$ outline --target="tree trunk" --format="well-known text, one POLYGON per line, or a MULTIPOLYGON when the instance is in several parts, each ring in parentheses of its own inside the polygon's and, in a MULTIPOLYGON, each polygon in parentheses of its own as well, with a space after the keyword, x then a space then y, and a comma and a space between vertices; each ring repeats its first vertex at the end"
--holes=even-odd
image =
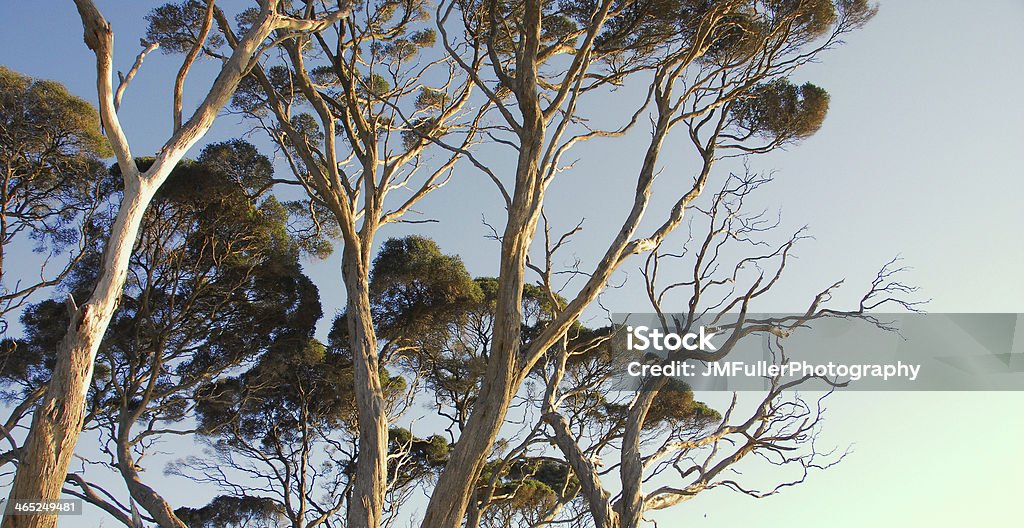
POLYGON ((377 343, 369 301, 368 267, 362 251, 351 244, 346 244, 343 257, 343 273, 347 290, 347 320, 354 371, 356 401, 358 416, 358 454, 355 481, 348 511, 348 527, 353 528, 379 528, 382 519, 387 465, 388 421, 379 371, 377 343))
POLYGON ((595 528, 618 528, 618 517, 611 504, 608 492, 603 488, 597 468, 592 461, 585 456, 571 430, 567 419, 557 412, 558 388, 564 378, 568 356, 567 337, 563 336, 559 341, 557 348, 557 362, 547 384, 542 420, 550 425, 554 433, 554 443, 563 454, 579 483, 581 492, 589 507, 595 528))
POLYGON ((651 387, 647 387, 634 402, 627 415, 627 425, 621 449, 621 462, 620 479, 622 487, 621 496, 616 506, 622 528, 635 528, 639 526, 644 512, 643 497, 641 485, 643 481, 643 464, 640 450, 642 427, 654 398, 663 383, 658 383, 651 387))
POLYGON ((157 524, 163 528, 189 528, 175 514, 172 506, 152 488, 142 482, 131 451, 130 443, 130 432, 134 421, 124 417, 121 421, 118 431, 117 445, 116 449, 118 469, 128 488, 131 498, 156 520, 157 524))
POLYGON ((546 129, 535 92, 528 97, 520 97, 525 123, 519 135, 521 144, 516 173, 516 186, 503 237, 493 336, 486 373, 475 405, 466 426, 457 442, 433 492, 421 528, 459 528, 480 475, 520 382, 519 355, 521 343, 522 302, 526 257, 536 229, 544 192, 538 169, 546 129))

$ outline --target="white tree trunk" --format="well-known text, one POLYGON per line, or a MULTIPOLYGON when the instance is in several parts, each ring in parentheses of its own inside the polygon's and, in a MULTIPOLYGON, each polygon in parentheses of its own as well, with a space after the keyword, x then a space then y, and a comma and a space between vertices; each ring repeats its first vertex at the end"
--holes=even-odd
POLYGON ((122 292, 132 251, 144 213, 156 192, 183 156, 209 129, 221 108, 227 103, 257 55, 260 46, 275 28, 286 27, 300 31, 318 31, 348 14, 347 10, 334 12, 322 21, 299 21, 276 14, 278 0, 262 0, 260 17, 235 48, 218 75, 205 98, 190 119, 171 136, 145 174, 139 172, 116 114, 112 72, 113 31, 91 0, 74 0, 83 23, 85 43, 96 55, 99 107, 102 123, 124 178, 125 190, 117 217, 105 249, 97 284, 87 302, 80 309, 71 303, 71 318, 66 336, 57 352, 55 368, 42 402, 35 412, 31 428, 20 454, 18 468, 9 497, 2 528, 51 528, 56 525, 57 515, 11 515, 15 501, 51 501, 59 499, 74 449, 83 424, 86 396, 90 386, 96 353, 122 292))
POLYGON ((497 437, 520 381, 519 363, 521 344, 522 299, 525 277, 526 258, 538 223, 543 197, 543 189, 538 166, 546 127, 536 97, 519 99, 524 115, 524 127, 519 133, 521 145, 516 172, 516 186, 503 237, 494 327, 486 374, 475 405, 468 421, 457 442, 432 494, 425 516, 421 528, 460 528, 478 479, 487 461, 490 450, 497 437))
POLYGON ((355 478, 348 514, 348 527, 353 528, 377 528, 381 526, 386 480, 388 445, 388 419, 381 382, 377 344, 370 307, 368 277, 358 249, 346 244, 343 266, 347 292, 347 320, 354 371, 356 402, 358 417, 358 454, 355 478))

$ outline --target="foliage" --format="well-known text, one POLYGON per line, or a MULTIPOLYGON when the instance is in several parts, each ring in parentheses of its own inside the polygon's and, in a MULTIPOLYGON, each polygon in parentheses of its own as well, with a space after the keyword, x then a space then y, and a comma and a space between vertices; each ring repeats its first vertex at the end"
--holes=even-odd
MULTIPOLYGON (((144 218, 137 246, 131 258, 126 286, 100 348, 90 393, 86 428, 102 430, 106 451, 115 453, 121 467, 136 467, 132 457, 142 458, 152 439, 169 433, 184 434, 197 406, 224 377, 252 362, 273 363, 267 359, 308 341, 321 312, 317 288, 302 273, 298 258, 308 243, 296 238, 289 231, 290 213, 271 196, 266 196, 270 162, 243 141, 209 145, 195 162, 181 163, 158 193, 144 218), (133 452, 118 449, 131 443, 133 452)), ((54 351, 67 330, 68 316, 63 301, 49 300, 30 306, 21 317, 26 330, 22 340, 4 342, 2 374, 7 387, 21 386, 26 393, 48 382, 54 351)), ((63 288, 81 303, 99 272, 99 254, 94 252, 81 259, 63 288)), ((208 418, 202 425, 213 428, 208 418)), ((151 160, 138 160, 143 167, 151 160)))
MULTIPOLYGON (((352 526, 376 517, 369 504, 394 512, 413 488, 438 484, 423 525, 460 525, 468 502, 467 526, 531 526, 574 520, 561 509, 571 504, 590 509, 601 528, 614 526, 596 512, 615 510, 623 525, 715 486, 740 487, 715 476, 748 453, 781 452, 808 441, 816 417, 769 394, 749 419, 733 426, 676 380, 651 382, 631 400, 608 389, 619 365, 609 345, 611 328, 587 329, 579 320, 629 257, 648 252, 657 262, 660 245, 693 211, 716 162, 733 149, 761 153, 811 136, 827 116, 829 94, 811 83, 792 85, 789 74, 874 14, 862 0, 540 0, 456 0, 439 5, 438 34, 430 26, 431 5, 421 0, 363 2, 332 29, 305 34, 277 31, 263 59, 250 62, 232 105, 273 140, 310 200, 286 203, 264 194, 276 181, 269 160, 240 140, 212 146, 175 172, 146 217, 125 293, 106 337, 89 407, 92 426, 109 431, 107 449, 126 478, 150 444, 145 435, 194 432, 211 447, 209 458, 191 457, 171 470, 220 487, 223 493, 203 508, 177 510, 193 526, 289 521, 291 525, 331 525, 346 507, 352 526), (545 192, 557 174, 573 167, 560 158, 576 142, 624 135, 649 118, 652 139, 637 176, 632 210, 595 270, 553 270, 552 256, 575 231, 552 240, 543 206, 545 192), (418 236, 387 240, 370 263, 378 228, 401 219, 421 197, 444 184, 460 156, 471 157, 477 134, 494 144, 512 147, 518 157, 513 188, 502 171, 471 159, 499 188, 508 210, 501 277, 473 278, 457 256, 444 254, 434 241, 418 236), (318 291, 297 264, 300 254, 326 255, 331 238, 342 238, 347 303, 323 343, 313 335, 322 311, 318 291), (663 148, 680 138, 693 143, 701 171, 686 177, 664 219, 646 217, 663 148), (621 85, 626 78, 643 78, 647 96, 621 129, 605 129, 580 110, 586 92, 621 85), (422 437, 395 423, 426 395, 444 423, 422 437), (673 468, 690 487, 665 486, 646 496, 640 488, 673 468), (551 284, 559 272, 571 277, 564 290, 585 282, 572 299, 563 298, 551 284), (621 493, 614 504, 600 477, 617 471, 621 493), (544 259, 534 261, 538 219, 544 218, 544 259), (431 168, 427 149, 436 145, 452 156, 431 168), (601 471, 601 453, 619 453, 616 467, 601 471), (395 203, 384 199, 398 188, 413 191, 395 203), (437 60, 427 51, 441 40, 446 54, 437 60), (195 416, 197 430, 175 430, 195 416), (522 429, 502 439, 512 420, 522 429), (541 276, 531 285, 523 272, 541 276)), ((0 374, 29 388, 44 382, 50 347, 66 319, 59 303, 49 301, 26 311, 27 341, 4 341, 0 374)), ((193 0, 157 7, 148 18, 147 40, 160 42, 165 52, 182 53, 194 48, 206 5, 193 0)), ((328 3, 276 3, 274 16, 291 23, 312 22, 328 3)), ((236 36, 221 12, 216 13, 219 32, 202 49, 211 57, 236 36)), ((82 260, 67 289, 78 296, 97 273, 95 260, 82 260)), ((719 268, 698 262, 694 272, 691 310, 697 310, 704 280, 719 268)), ((758 266, 785 259, 785 250, 744 260, 758 266)), ((785 455, 782 463, 814 467, 813 455, 785 455)), ((234 20, 242 31, 257 19, 251 8, 234 20)), ((734 300, 745 303, 771 285, 734 300)), ((655 278, 645 275, 653 304, 655 278)), ((743 283, 734 275, 713 285, 743 283)))
POLYGON ((255 497, 236 497, 223 495, 215 498, 208 504, 199 508, 189 508, 185 507, 174 510, 175 515, 190 528, 275 528, 282 525, 283 515, 278 505, 269 500, 255 497))
POLYGON ((814 134, 820 128, 828 110, 829 96, 825 90, 808 82, 798 86, 792 84, 784 77, 757 86, 751 92, 749 96, 737 102, 732 109, 733 116, 739 127, 747 131, 748 135, 756 135, 775 141, 786 141, 806 138, 814 134))
POLYGON ((375 324, 381 336, 397 336, 401 334, 414 338, 427 335, 436 329, 444 329, 470 306, 483 301, 483 293, 466 271, 460 259, 442 254, 434 241, 418 236, 386 240, 375 259, 370 281, 370 290, 375 324))
MULTIPOLYGON (((198 0, 187 0, 182 2, 165 4, 158 7, 145 17, 148 26, 146 31, 145 42, 159 42, 161 50, 165 53, 186 53, 194 47, 199 37, 206 10, 206 3, 198 0)), ((224 38, 215 32, 207 37, 203 47, 210 52, 219 48, 224 45, 224 38)))
MULTIPOLYGON (((113 190, 115 183, 108 175, 100 159, 112 155, 100 130, 97 112, 89 103, 70 94, 63 85, 53 81, 35 80, 0 66, 0 158, 3 164, 2 220, 0 232, 0 317, 19 307, 33 292, 58 283, 94 243, 105 217, 104 200, 113 190), (54 271, 45 269, 35 279, 13 280, 7 256, 9 246, 19 240, 23 243, 34 243, 36 252, 48 253, 44 265, 59 254, 67 262, 54 271)), ((7 329, 4 321, 0 333, 7 329)))
POLYGON ((395 487, 402 487, 430 477, 443 468, 448 461, 448 457, 451 447, 448 441, 440 435, 432 435, 426 438, 415 437, 407 428, 390 428, 389 433, 389 451, 401 456, 395 456, 389 464, 389 479, 395 482, 395 487))

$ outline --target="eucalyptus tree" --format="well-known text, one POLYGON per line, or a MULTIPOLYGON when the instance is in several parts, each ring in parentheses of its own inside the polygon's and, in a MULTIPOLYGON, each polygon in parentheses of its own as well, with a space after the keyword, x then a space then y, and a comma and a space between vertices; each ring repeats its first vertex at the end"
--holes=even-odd
MULTIPOLYGON (((515 416, 506 421, 477 481, 473 481, 464 522, 466 527, 567 525, 612 528, 641 525, 652 513, 680 504, 711 488, 729 488, 759 498, 804 481, 811 471, 835 465, 844 455, 815 446, 823 415, 822 399, 804 399, 791 392, 811 379, 805 378, 783 383, 778 377, 753 403, 734 400, 719 411, 696 399, 692 389, 678 380, 659 378, 646 379, 638 391, 624 391, 625 357, 612 328, 587 329, 578 323, 546 351, 527 375, 529 386, 514 396, 515 416), (779 467, 777 483, 762 489, 735 476, 742 463, 747 467, 757 461, 779 467)), ((887 329, 869 310, 885 305, 912 310, 915 305, 904 298, 914 290, 896 280, 897 268, 885 266, 852 310, 837 310, 827 303, 842 282, 829 285, 810 300, 805 312, 779 319, 745 318, 746 313, 777 290, 794 248, 805 236, 802 230, 787 238, 773 240, 778 221, 764 213, 750 214, 745 201, 771 178, 749 173, 727 177, 719 190, 695 202, 687 237, 668 238, 647 256, 642 272, 652 311, 662 317, 665 328, 683 334, 698 321, 738 310, 740 319, 726 330, 727 342, 715 353, 674 354, 663 361, 714 361, 726 356, 738 340, 750 336, 770 337, 772 354, 784 355, 784 338, 807 324, 826 317, 853 318, 887 329), (681 317, 673 317, 667 306, 686 306, 681 317)), ((423 380, 439 415, 453 424, 447 429, 453 441, 464 432, 463 412, 472 412, 486 376, 490 329, 494 319, 496 278, 469 279, 457 258, 443 255, 430 241, 411 237, 386 242, 376 260, 371 282, 375 320, 383 357, 398 354, 392 361, 423 380)), ((545 225, 545 264, 531 264, 542 276, 541 286, 525 286, 523 312, 537 317, 521 321, 523 346, 528 348, 566 304, 551 288, 554 254, 573 236, 552 238, 545 225)), ((402 460, 413 470, 402 477, 422 479, 428 492, 438 474, 453 463, 450 454, 458 445, 440 437, 416 438, 406 429, 392 429, 392 460, 402 460)))
MULTIPOLYGON (((282 13, 277 0, 262 0, 251 24, 222 64, 217 76, 191 117, 173 131, 156 155, 151 165, 143 171, 136 162, 117 114, 118 104, 137 67, 132 67, 116 89, 113 83, 113 30, 92 0, 74 0, 83 24, 85 43, 96 55, 97 86, 100 120, 120 169, 124 191, 105 248, 101 267, 92 292, 80 307, 69 296, 68 309, 71 313, 66 336, 57 355, 52 379, 34 416, 31 428, 20 456, 18 470, 11 488, 7 509, 20 500, 56 500, 59 496, 82 425, 86 395, 90 385, 97 350, 115 309, 125 281, 132 251, 146 209, 156 192, 188 150, 195 145, 211 126, 217 114, 228 101, 253 62, 266 50, 266 41, 273 31, 315 32, 349 15, 347 8, 331 11, 320 20, 296 19, 282 13)), ((2 526, 55 526, 56 514, 12 516, 6 512, 2 526)), ((201 30, 193 43, 193 48, 201 48, 208 34, 201 30)), ((188 53, 182 68, 185 72, 198 53, 188 53)), ((213 0, 208 1, 208 11, 213 9, 213 0)), ((135 65, 141 65, 141 54, 135 65)), ((152 48, 148 43, 143 53, 152 48)))
MULTIPOLYGON (((292 527, 331 526, 353 505, 359 455, 355 371, 346 311, 335 317, 326 345, 303 332, 276 345, 245 371, 210 384, 198 397, 198 434, 209 448, 205 455, 187 457, 173 466, 173 472, 196 481, 213 484, 222 492, 207 510, 212 516, 217 500, 247 500, 269 505, 292 527)), ((405 367, 426 348, 434 349, 449 327, 482 301, 481 293, 458 258, 441 254, 435 242, 416 236, 386 241, 374 260, 370 299, 382 356, 398 370, 393 373, 382 366, 377 374, 384 391, 389 423, 397 420, 431 384, 431 373, 411 373, 405 367)), ((445 462, 450 443, 440 436, 416 437, 409 428, 390 428, 383 525, 393 523, 416 487, 428 481, 445 462)))
MULTIPOLYGON (((108 214, 106 207, 113 182, 100 159, 110 153, 99 129, 96 110, 85 101, 72 95, 58 82, 33 79, 0 66, 0 156, 4 164, 2 196, 0 200, 0 336, 4 336, 2 373, 19 373, 15 379, 26 379, 42 375, 34 364, 16 350, 17 342, 7 337, 8 316, 17 313, 36 292, 59 284, 94 247, 108 214), (8 257, 16 248, 21 256, 30 248, 44 257, 37 259, 18 258, 24 263, 41 265, 39 272, 28 275, 11 267, 8 257)), ((0 434, 10 440, 14 429, 44 393, 37 382, 4 392, 4 402, 11 404, 11 413, 0 427, 0 434)), ((0 457, 2 464, 12 461, 19 446, 14 442, 0 457)))
MULTIPOLYGON (((304 334, 275 346, 248 370, 210 385, 198 398, 199 434, 210 448, 205 454, 187 457, 173 466, 172 472, 200 482, 214 484, 222 493, 205 508, 187 510, 190 516, 219 515, 221 503, 230 500, 265 505, 291 526, 328 526, 340 519, 353 499, 355 471, 359 456, 354 374, 346 312, 335 318, 326 346, 304 334)), ((440 434, 416 435, 421 427, 415 422, 389 430, 389 449, 383 527, 404 521, 403 513, 418 490, 427 490, 448 460, 452 440, 459 432, 458 416, 469 411, 482 375, 488 345, 479 339, 492 315, 494 278, 472 279, 459 257, 443 254, 435 242, 415 235, 386 241, 374 259, 370 284, 370 298, 383 364, 379 374, 388 407, 388 421, 394 423, 416 403, 433 398, 437 415, 450 418, 449 438, 440 434)), ((552 456, 532 456, 524 449, 518 449, 489 462, 485 477, 474 485, 480 498, 476 518, 487 525, 551 516, 551 506, 563 506, 579 497, 568 465, 552 456)), ((546 316, 545 297, 527 300, 525 327, 534 329, 546 316)), ((534 434, 530 443, 547 442, 541 435, 534 434)))
MULTIPOLYGON (((841 461, 846 454, 817 445, 828 390, 836 381, 810 375, 784 381, 780 375, 767 379, 764 392, 746 394, 750 400, 736 398, 718 410, 695 400, 691 388, 675 379, 658 375, 641 379, 635 391, 622 391, 624 344, 615 344, 616 334, 599 335, 598 353, 573 354, 571 348, 557 346, 542 358, 539 367, 546 391, 535 404, 552 440, 577 477, 593 525, 602 528, 638 526, 658 511, 671 508, 713 488, 731 489, 754 497, 766 497, 804 481, 813 470, 825 469, 841 461), (738 470, 761 462, 774 469, 775 484, 743 480, 738 470), (799 389, 827 391, 815 399, 800 396, 799 389), (616 461, 604 468, 603 460, 616 461)), ((919 303, 911 299, 916 289, 901 282, 895 260, 885 264, 852 307, 838 310, 829 303, 844 281, 826 285, 792 316, 749 316, 780 288, 795 246, 807 237, 803 229, 780 239, 775 235, 780 221, 764 212, 751 214, 745 201, 772 178, 746 172, 742 175, 729 174, 718 190, 695 202, 686 237, 668 238, 647 255, 641 271, 651 308, 665 331, 687 333, 701 324, 721 329, 716 351, 681 351, 645 360, 666 365, 686 361, 711 363, 727 357, 741 340, 752 338, 766 344, 772 361, 786 362, 786 338, 826 318, 856 320, 886 332, 893 328, 870 312, 880 307, 914 311, 919 303)))
MULTIPOLYGON (((233 500, 265 505, 268 510, 277 513, 285 525, 295 528, 332 526, 350 502, 351 470, 356 458, 352 434, 355 416, 351 360, 342 352, 300 333, 277 344, 248 369, 235 376, 224 378, 204 389, 198 408, 198 435, 208 447, 206 453, 185 458, 172 466, 172 472, 196 481, 215 485, 221 492, 206 508, 213 512, 218 502, 233 500)), ((385 378, 385 386, 397 390, 402 389, 401 378, 385 378)))
MULTIPOLYGON (((414 436, 409 428, 391 428, 388 497, 400 496, 418 485, 429 493, 434 480, 449 462, 449 453, 456 438, 461 434, 482 383, 490 347, 489 339, 494 319, 497 280, 489 277, 471 278, 459 256, 444 255, 435 242, 416 235, 385 241, 374 260, 370 283, 371 303, 382 359, 419 384, 417 398, 431 400, 436 416, 449 425, 427 423, 428 432, 444 427, 448 438, 436 433, 426 438, 414 436)), ((550 442, 542 432, 543 424, 535 424, 518 446, 511 445, 490 458, 480 479, 472 484, 474 497, 466 522, 466 526, 534 526, 555 518, 570 504, 579 505, 579 488, 568 466, 562 459, 536 452, 536 446, 550 442)), ((526 285, 523 300, 523 339, 528 341, 550 321, 555 304, 563 299, 539 286, 526 285)), ((573 343, 575 352, 583 350, 595 333, 577 325, 573 343)), ((401 501, 389 500, 385 519, 395 518, 401 501)))
MULTIPOLYGON (((258 154, 252 145, 237 140, 208 146, 195 162, 181 162, 158 193, 143 219, 138 242, 129 263, 128 279, 97 356, 96 373, 88 396, 84 428, 97 436, 100 452, 79 454, 90 463, 69 475, 64 492, 90 502, 131 527, 131 503, 140 505, 145 519, 163 526, 186 526, 144 471, 154 445, 169 437, 190 437, 196 430, 192 422, 198 406, 213 385, 270 354, 308 339, 321 315, 318 291, 302 273, 298 260, 301 254, 324 255, 331 247, 321 239, 308 236, 304 220, 295 216, 306 207, 279 201, 267 192, 274 176, 270 160, 258 154), (96 484, 92 469, 97 465, 113 468, 129 490, 126 500, 96 484)), ((64 336, 68 315, 59 301, 51 300, 32 306, 22 317, 27 330, 23 340, 6 342, 3 375, 10 391, 21 390, 24 405, 47 384, 54 361, 55 346, 64 336)), ((85 297, 100 270, 99 255, 95 252, 80 262, 64 287, 75 299, 85 297)), ((150 160, 137 161, 144 167, 150 160)))
MULTIPOLYGON (((506 223, 496 234, 501 245, 482 375, 473 389, 452 450, 434 485, 422 524, 425 528, 457 528, 466 520, 512 403, 523 398, 523 383, 541 367, 556 368, 547 358, 570 346, 584 310, 595 302, 615 272, 634 256, 652 253, 677 229, 717 173, 720 158, 765 153, 810 137, 821 125, 828 110, 828 92, 810 83, 793 83, 791 75, 869 20, 875 11, 864 0, 753 0, 640 2, 629 0, 504 2, 455 0, 439 2, 434 11, 435 33, 426 27, 426 5, 414 1, 365 3, 332 31, 305 36, 278 30, 274 43, 281 52, 255 64, 233 104, 267 131, 313 198, 338 223, 344 245, 342 277, 346 288, 346 326, 352 357, 359 443, 348 526, 380 526, 387 488, 389 415, 380 374, 383 336, 377 335, 372 300, 371 247, 380 226, 403 219, 421 197, 437 188, 460 157, 492 180, 506 209, 506 223), (652 123, 643 154, 628 178, 635 187, 623 206, 621 224, 607 236, 601 259, 577 270, 573 294, 558 299, 551 280, 553 254, 565 240, 545 238, 544 248, 535 243, 548 189, 575 168, 562 160, 579 143, 637 136, 642 122, 652 123), (524 329, 524 294, 529 273, 535 271, 551 307, 542 325, 524 329), (619 126, 598 129, 592 114, 593 103, 621 86, 642 87, 639 97, 621 96, 621 117, 609 112, 599 122, 620 117, 619 126), (486 161, 474 144, 481 136, 515 156, 514 168, 486 161), (691 157, 697 169, 688 176, 678 164, 661 176, 665 150, 691 157), (427 169, 423 156, 428 148, 445 156, 427 169), (651 196, 661 190, 671 205, 657 211, 651 196), (427 50, 435 41, 445 53, 435 61, 427 50), (395 188, 409 188, 410 194, 394 201, 395 188)), ((627 464, 621 501, 588 500, 589 513, 598 525, 636 526, 645 510, 637 476, 643 429, 627 429, 621 439, 627 464)), ((211 12, 229 50, 240 49, 237 33, 252 27, 252 13, 239 17, 238 32, 217 9, 211 12)), ((660 387, 627 403, 629 421, 643 424, 660 387)), ((604 490, 584 465, 572 469, 585 495, 602 499, 604 490)), ((286 8, 294 19, 321 19, 325 4, 310 2, 286 8)), ((549 419, 519 444, 525 449, 562 422, 550 411, 549 419)), ((569 463, 580 461, 569 448, 562 453, 569 463)), ((694 431, 710 424, 699 419, 687 427, 694 431)), ((560 385, 549 377, 548 393, 560 385)))
MULTIPOLYGON (((346 320, 354 369, 360 445, 354 487, 356 499, 348 510, 350 527, 378 526, 381 521, 387 477, 388 424, 384 392, 377 375, 381 365, 370 305, 369 279, 374 241, 378 231, 389 223, 424 220, 406 218, 423 197, 446 183, 457 160, 477 140, 480 122, 490 105, 468 106, 473 84, 444 54, 429 54, 437 35, 429 23, 429 3, 418 0, 389 0, 356 3, 351 15, 333 25, 331 30, 302 36, 283 29, 276 32, 275 46, 281 52, 255 64, 236 95, 233 106, 269 134, 317 205, 338 225, 343 243, 341 278, 346 290, 346 320), (433 161, 426 151, 438 137, 446 137, 454 146, 433 150, 444 155, 433 161)), ((237 34, 251 27, 252 11, 238 16, 238 32, 224 14, 214 9, 213 16, 229 50, 241 45, 237 34)), ((284 11, 297 20, 323 19, 326 4, 306 2, 287 7, 284 11)), ((174 15, 182 10, 166 6, 152 12, 150 29, 181 27, 183 19, 174 15)), ((207 53, 215 56, 221 52, 211 48, 207 53)), ((479 65, 484 57, 473 59, 479 65)))
POLYGON ((284 522, 282 513, 272 504, 265 500, 253 499, 238 499, 227 496, 222 496, 213 500, 209 504, 199 508, 181 508, 175 512, 190 528, 279 528, 284 522))
MULTIPOLYGON (((870 20, 874 9, 860 0, 635 2, 628 0, 605 0, 590 2, 503 2, 451 0, 437 4, 439 41, 496 109, 506 133, 496 139, 510 147, 517 160, 514 172, 495 180, 507 209, 507 219, 501 233, 500 269, 493 336, 487 368, 474 409, 434 490, 421 525, 427 528, 456 528, 462 524, 472 495, 469 483, 477 481, 519 387, 548 350, 557 344, 604 288, 612 274, 631 256, 651 251, 682 223, 684 215, 715 173, 712 169, 722 156, 762 152, 803 139, 818 129, 826 113, 828 96, 813 85, 794 86, 788 79, 793 72, 839 42, 842 36, 870 20), (547 189, 572 167, 563 163, 564 154, 582 141, 622 137, 648 118, 652 126, 644 155, 636 161, 635 190, 617 232, 611 233, 602 258, 584 271, 582 283, 539 335, 523 347, 519 310, 531 252, 547 189), (593 95, 631 82, 648 88, 618 128, 593 129, 585 120, 593 95), (651 198, 667 144, 678 154, 688 145, 698 168, 689 178, 673 170, 658 181, 671 180, 671 206, 663 212, 651 211, 651 198), (489 58, 484 69, 472 62, 480 54, 489 58), (656 226, 648 232, 640 230, 644 219, 656 226)), ((628 515, 624 525, 635 526, 635 516, 628 515)), ((645 404, 630 409, 643 415, 645 404)), ((613 513, 592 512, 597 519, 613 513)))
POLYGON ((60 83, 30 78, 0 66, 0 157, 4 165, 2 194, 0 198, 0 334, 5 334, 8 326, 6 316, 22 307, 34 292, 56 285, 64 278, 94 243, 97 222, 102 221, 104 200, 112 183, 101 159, 110 155, 110 151, 100 131, 96 110, 88 102, 72 95, 60 83), (45 255, 39 273, 28 276, 11 272, 8 257, 15 244, 45 255))

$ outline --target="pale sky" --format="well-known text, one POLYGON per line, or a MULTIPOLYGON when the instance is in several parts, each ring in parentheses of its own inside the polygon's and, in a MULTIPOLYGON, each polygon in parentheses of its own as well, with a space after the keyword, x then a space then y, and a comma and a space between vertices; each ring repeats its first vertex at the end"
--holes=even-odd
MULTIPOLYGON (((1019 0, 948 1, 891 0, 881 2, 878 17, 798 76, 828 89, 832 106, 822 130, 804 144, 751 161, 755 169, 775 171, 776 180, 760 199, 763 206, 781 212, 785 226, 807 225, 815 238, 800 246, 786 286, 768 312, 800 308, 812 293, 840 278, 847 278, 851 294, 859 293, 880 265, 899 253, 913 270, 903 279, 920 287, 931 312, 1024 312, 1024 246, 1020 242, 1024 189, 1024 107, 1018 98, 1024 81, 1024 3, 1019 0)), ((1022 522, 1014 505, 1024 466, 1019 444, 1024 432, 1023 393, 851 393, 834 396, 821 441, 842 448, 854 444, 854 451, 844 463, 774 497, 760 501, 717 490, 658 516, 662 526, 890 526, 1014 525, 1022 522)), ((95 100, 93 56, 82 41, 79 19, 71 1, 1 2, 0 63, 24 74, 57 80, 86 100, 95 100)), ((580 149, 578 169, 552 188, 548 209, 565 229, 584 216, 586 233, 571 250, 590 263, 610 235, 606 228, 621 219, 625 205, 612 177, 635 166, 638 143, 618 143, 580 149)), ((480 215, 499 225, 503 216, 492 186, 470 170, 417 207, 440 222, 414 228, 437 239, 444 251, 459 253, 476 276, 497 273, 496 245, 487 239, 480 215)), ((151 154, 170 130, 169 87, 179 59, 153 54, 131 86, 120 111, 137 155, 151 154)), ((97 2, 114 26, 116 40, 115 69, 127 69, 137 52, 145 15, 156 3, 121 0, 97 2)), ((336 283, 338 260, 334 258, 306 266, 320 287, 327 315, 343 303, 336 283)), ((618 312, 646 310, 642 289, 626 287, 606 295, 605 303, 618 312)), ((153 484, 172 498, 194 501, 183 487, 191 484, 164 477, 153 467, 153 484)), ((239 135, 238 118, 224 115, 205 140, 214 141, 239 135)), ((98 523, 99 514, 89 514, 81 522, 98 523)), ((198 90, 192 90, 185 106, 194 105, 198 90)), ((61 526, 80 526, 72 518, 61 526)))

